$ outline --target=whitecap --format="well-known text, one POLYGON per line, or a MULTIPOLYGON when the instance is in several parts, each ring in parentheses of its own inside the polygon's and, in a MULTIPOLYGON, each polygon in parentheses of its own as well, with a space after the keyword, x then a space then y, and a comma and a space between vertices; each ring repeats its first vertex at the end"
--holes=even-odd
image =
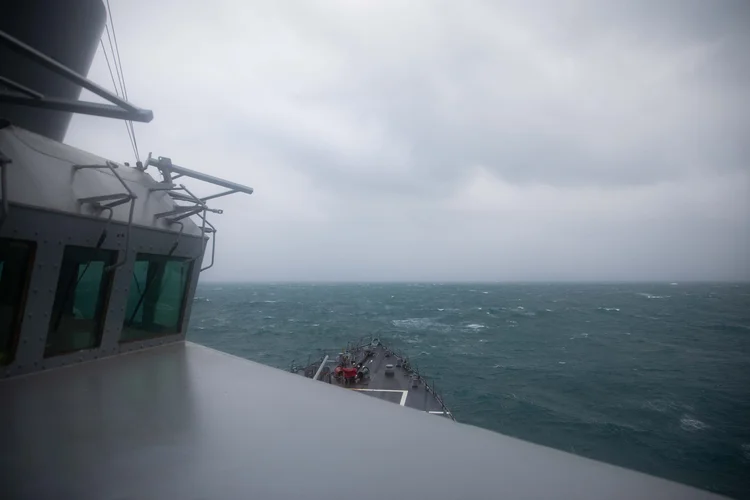
POLYGON ((437 310, 441 312, 445 310, 444 308, 437 308, 437 310))
POLYGON ((574 335, 575 336, 570 337, 570 339, 584 338, 588 338, 589 336, 589 334, 585 332, 582 332, 582 333, 574 335))
POLYGON ((410 330, 436 330, 445 332, 450 330, 450 326, 435 321, 429 318, 406 318, 408 319, 394 320, 390 321, 395 327, 410 330))
POLYGON ((564 365, 567 363, 563 361, 558 361, 558 364, 564 365))
POLYGON ((638 293, 638 295, 645 297, 649 299, 663 299, 671 297, 668 295, 657 295, 646 293, 638 293))
POLYGON ((274 300, 265 300, 262 302, 267 303, 275 303, 278 301, 274 300))
POLYGON ((472 323, 473 324, 466 325, 466 328, 474 330, 485 328, 485 325, 472 323))
POLYGON ((620 310, 620 308, 610 307, 598 307, 597 309, 599 310, 611 312, 619 312, 620 310))
POLYGON ((710 426, 699 420, 689 415, 683 415, 680 420, 680 426, 682 430, 689 432, 694 432, 704 430, 710 428, 710 426))
POLYGON ((479 342, 480 343, 485 343, 488 341, 484 339, 480 339, 479 342))
POLYGON ((489 294, 489 292, 487 291, 485 291, 481 293, 485 294, 489 294))

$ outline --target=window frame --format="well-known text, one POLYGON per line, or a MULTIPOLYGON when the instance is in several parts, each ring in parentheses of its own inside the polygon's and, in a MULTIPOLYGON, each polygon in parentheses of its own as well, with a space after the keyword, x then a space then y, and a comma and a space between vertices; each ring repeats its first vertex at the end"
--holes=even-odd
MULTIPOLYGON (((57 277, 57 283, 48 325, 43 358, 46 359, 78 352, 95 350, 101 348, 108 313, 114 287, 115 278, 113 269, 106 270, 117 261, 118 254, 117 250, 77 245, 66 245, 63 249, 60 267, 57 277), (104 266, 99 283, 99 288, 97 296, 97 304, 95 305, 93 339, 92 345, 82 348, 73 348, 61 350, 49 350, 50 336, 54 334, 52 328, 58 311, 65 308, 66 303, 61 304, 60 309, 56 307, 60 290, 60 282, 65 264, 65 254, 70 249, 88 252, 94 256, 103 255, 108 258, 91 258, 87 260, 74 259, 77 265, 94 262, 103 262, 104 266)), ((76 285, 69 292, 74 296, 81 277, 78 276, 76 285)))
MULTIPOLYGON (((122 323, 119 341, 119 344, 125 344, 134 342, 147 341, 175 335, 182 335, 186 317, 189 293, 189 288, 191 284, 195 267, 195 258, 175 256, 144 252, 138 252, 135 257, 131 274, 129 287, 125 307, 125 316, 122 323), (164 263, 175 262, 186 263, 187 267, 186 276, 179 303, 179 309, 177 322, 175 327, 175 331, 159 332, 132 327, 133 323, 129 323, 128 313, 131 289, 133 285, 133 279, 135 275, 135 267, 138 262, 147 262, 149 266, 153 263, 164 262, 164 263), (126 331, 132 331, 143 332, 144 335, 133 338, 124 338, 126 331)), ((143 307, 142 303, 139 308, 143 307)))
MULTIPOLYGON (((9 356, 4 360, 0 356, 0 366, 10 366, 16 359, 17 351, 20 344, 23 320, 28 302, 28 294, 35 264, 38 246, 36 241, 4 237, 0 237, 0 244, 20 243, 26 245, 27 256, 23 271, 22 271, 18 302, 14 305, 14 309, 11 315, 10 330, 5 346, 0 347, 0 353, 4 348, 9 356)), ((2 276, 0 276, 1 283, 2 276)))

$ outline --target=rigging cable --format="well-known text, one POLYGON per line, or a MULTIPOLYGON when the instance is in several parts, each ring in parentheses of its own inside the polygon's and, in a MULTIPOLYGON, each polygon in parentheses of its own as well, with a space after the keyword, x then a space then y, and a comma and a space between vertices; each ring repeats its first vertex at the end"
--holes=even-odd
MULTIPOLYGON (((112 33, 110 38, 109 26, 105 22, 105 28, 109 41, 112 58, 120 85, 121 93, 125 100, 129 100, 125 79, 124 70, 122 66, 121 60, 112 11, 109 0, 106 0, 107 8, 108 20, 112 27, 112 33)), ((129 129, 129 134, 132 138, 132 144, 137 161, 140 162, 140 156, 134 127, 132 121, 128 120, 125 127, 129 129)))
MULTIPOLYGON (((100 38, 100 43, 111 78, 114 88, 116 94, 119 98, 120 95, 110 63, 108 55, 102 40, 100 38)), ((125 122, 126 129, 133 151, 134 155, 138 158, 137 151, 133 136, 127 122, 125 122)))

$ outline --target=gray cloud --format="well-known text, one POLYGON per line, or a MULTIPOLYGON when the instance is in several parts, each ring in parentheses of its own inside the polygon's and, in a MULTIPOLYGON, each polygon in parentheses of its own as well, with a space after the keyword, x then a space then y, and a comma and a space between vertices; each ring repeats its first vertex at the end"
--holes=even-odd
MULTIPOLYGON (((750 5, 743 1, 579 2, 290 2, 220 2, 209 7, 201 3, 117 3, 113 5, 130 94, 134 102, 155 109, 155 123, 137 128, 142 146, 183 164, 255 186, 254 198, 221 201, 227 212, 221 221, 220 260, 210 277, 226 279, 750 279, 750 147, 746 138, 750 125, 750 54, 750 5)), ((128 156, 124 126, 82 117, 75 120, 68 141, 114 158, 128 156)), ((109 80, 105 65, 99 59, 90 76, 102 84, 109 80)))

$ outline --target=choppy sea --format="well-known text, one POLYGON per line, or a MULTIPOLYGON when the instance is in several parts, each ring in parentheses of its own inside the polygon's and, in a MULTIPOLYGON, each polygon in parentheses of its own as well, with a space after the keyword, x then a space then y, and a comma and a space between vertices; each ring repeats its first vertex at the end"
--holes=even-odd
POLYGON ((192 307, 189 340, 285 370, 293 360, 303 363, 323 349, 339 348, 361 336, 374 336, 406 352, 434 382, 458 420, 537 443, 732 496, 750 498, 750 284, 488 284, 227 284, 201 283, 192 307))

